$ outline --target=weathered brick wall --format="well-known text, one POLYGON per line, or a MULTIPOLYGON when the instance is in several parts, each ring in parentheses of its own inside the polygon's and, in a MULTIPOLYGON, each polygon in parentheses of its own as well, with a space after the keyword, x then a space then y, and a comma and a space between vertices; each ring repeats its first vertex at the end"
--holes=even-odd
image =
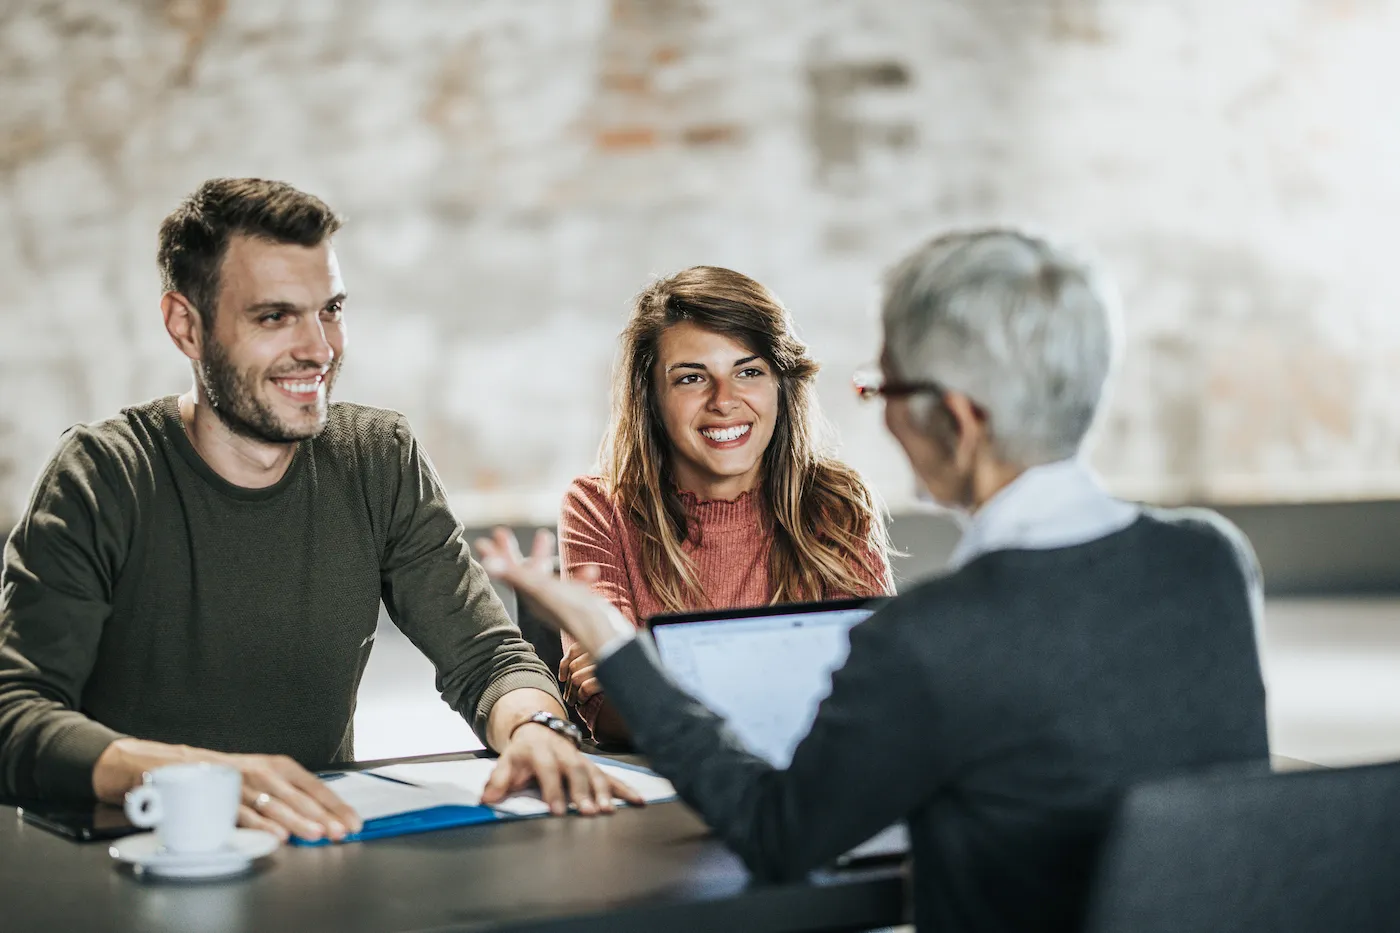
POLYGON ((627 300, 651 275, 702 262, 732 265, 771 285, 790 305, 825 369, 821 394, 850 459, 876 479, 896 509, 908 501, 909 480, 874 411, 858 410, 845 387, 851 370, 874 354, 873 281, 895 255, 942 225, 971 220, 1026 220, 1093 245, 1113 266, 1125 295, 1130 339, 1126 367, 1095 455, 1117 489, 1154 498, 1323 498, 1400 493, 1400 322, 1392 219, 1400 215, 1400 0, 613 0, 274 2, 270 0, 14 0, 0 8, 0 523, 17 515, 31 481, 64 427, 188 385, 188 372, 159 325, 153 239, 160 217, 205 176, 246 173, 286 179, 324 196, 351 218, 339 245, 351 294, 351 347, 342 396, 407 411, 471 520, 548 517, 566 480, 589 466, 604 421, 607 371, 627 300))

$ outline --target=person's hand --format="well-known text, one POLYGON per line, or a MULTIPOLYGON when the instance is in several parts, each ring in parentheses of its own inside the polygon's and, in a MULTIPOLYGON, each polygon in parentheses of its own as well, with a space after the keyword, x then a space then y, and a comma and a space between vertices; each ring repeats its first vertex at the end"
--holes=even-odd
POLYGON ((481 799, 486 804, 496 803, 533 782, 538 783, 542 798, 555 815, 567 813, 570 800, 583 815, 614 812, 613 798, 618 798, 636 806, 645 806, 645 799, 628 785, 609 776, 577 749, 571 741, 555 733, 543 724, 527 722, 517 727, 486 784, 481 799))
POLYGON ((596 677, 596 665, 591 656, 579 643, 574 642, 562 658, 558 672, 558 679, 564 686, 564 697, 567 702, 577 705, 604 691, 596 677))
POLYGON ((488 575, 511 586, 519 597, 531 599, 539 618, 555 627, 568 631, 587 653, 593 655, 615 638, 634 638, 636 630, 610 603, 595 594, 587 584, 597 579, 597 567, 582 568, 577 582, 561 580, 552 573, 552 558, 548 570, 543 559, 552 545, 552 535, 542 531, 536 534, 532 555, 528 561, 522 556, 517 540, 509 529, 497 528, 491 538, 477 539, 476 546, 488 575))
POLYGON ((110 744, 99 757, 93 772, 93 787, 99 800, 120 804, 126 792, 142 782, 144 773, 168 765, 202 761, 232 767, 242 774, 242 800, 238 821, 241 826, 270 832, 285 842, 291 833, 311 841, 325 837, 338 841, 363 826, 357 813, 316 777, 287 756, 273 755, 233 754, 124 737, 110 744))
POLYGON ((243 802, 239 811, 239 825, 272 833, 285 842, 290 834, 312 841, 325 837, 337 842, 363 827, 359 815, 323 782, 292 759, 283 755, 227 754, 214 753, 218 762, 236 768, 243 776, 243 802))

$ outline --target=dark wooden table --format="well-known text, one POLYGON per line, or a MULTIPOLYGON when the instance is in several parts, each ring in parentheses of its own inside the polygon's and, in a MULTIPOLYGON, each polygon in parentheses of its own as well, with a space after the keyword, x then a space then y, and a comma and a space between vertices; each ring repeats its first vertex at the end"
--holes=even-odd
MULTIPOLYGON (((803 884, 763 885, 752 883, 741 863, 680 803, 623 811, 609 818, 567 817, 465 827, 412 836, 319 848, 284 847, 239 878, 208 882, 159 881, 139 876, 109 857, 107 842, 75 843, 21 821, 14 807, 0 807, 0 929, 7 933, 35 931, 111 931, 240 933, 244 931, 508 931, 682 933, 719 930, 735 933, 866 929, 906 922, 906 869, 899 866, 820 872, 803 884)), ((398 759, 395 763, 472 755, 398 759)))

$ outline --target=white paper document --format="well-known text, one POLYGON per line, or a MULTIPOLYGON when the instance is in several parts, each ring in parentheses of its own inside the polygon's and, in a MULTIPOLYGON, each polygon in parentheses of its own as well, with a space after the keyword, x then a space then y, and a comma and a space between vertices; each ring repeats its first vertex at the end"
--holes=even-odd
MULTIPOLYGON (((479 758, 453 761, 431 762, 385 766, 368 772, 401 781, 437 796, 441 802, 477 805, 487 782, 497 763, 495 759, 479 758)), ((672 799, 677 795, 670 782, 652 773, 595 761, 604 772, 629 785, 651 804, 672 799)), ((491 806, 497 811, 522 816, 544 815, 550 812, 536 788, 531 788, 511 796, 491 806)))
POLYGON ((479 799, 470 799, 470 794, 453 787, 427 787, 379 778, 363 772, 350 772, 325 782, 328 787, 339 796, 365 821, 451 804, 476 805, 479 799))

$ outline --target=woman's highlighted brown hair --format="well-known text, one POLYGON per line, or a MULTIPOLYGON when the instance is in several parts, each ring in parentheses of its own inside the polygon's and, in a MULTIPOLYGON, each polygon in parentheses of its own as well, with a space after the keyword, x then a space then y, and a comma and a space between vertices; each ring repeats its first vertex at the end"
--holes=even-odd
POLYGON ((640 557, 647 584, 660 602, 673 612, 708 605, 683 544, 691 531, 674 477, 671 447, 659 410, 654 376, 661 334, 670 326, 685 321, 732 338, 768 362, 777 375, 779 410, 771 440, 763 456, 760 489, 775 524, 768 563, 774 603, 811 600, 865 592, 868 579, 882 577, 889 543, 874 495, 855 471, 824 452, 812 383, 819 368, 793 331, 790 314, 775 295, 755 280, 729 269, 698 265, 656 282, 637 296, 621 342, 621 352, 614 380, 611 422, 600 452, 601 470, 621 511, 639 530, 640 557))

